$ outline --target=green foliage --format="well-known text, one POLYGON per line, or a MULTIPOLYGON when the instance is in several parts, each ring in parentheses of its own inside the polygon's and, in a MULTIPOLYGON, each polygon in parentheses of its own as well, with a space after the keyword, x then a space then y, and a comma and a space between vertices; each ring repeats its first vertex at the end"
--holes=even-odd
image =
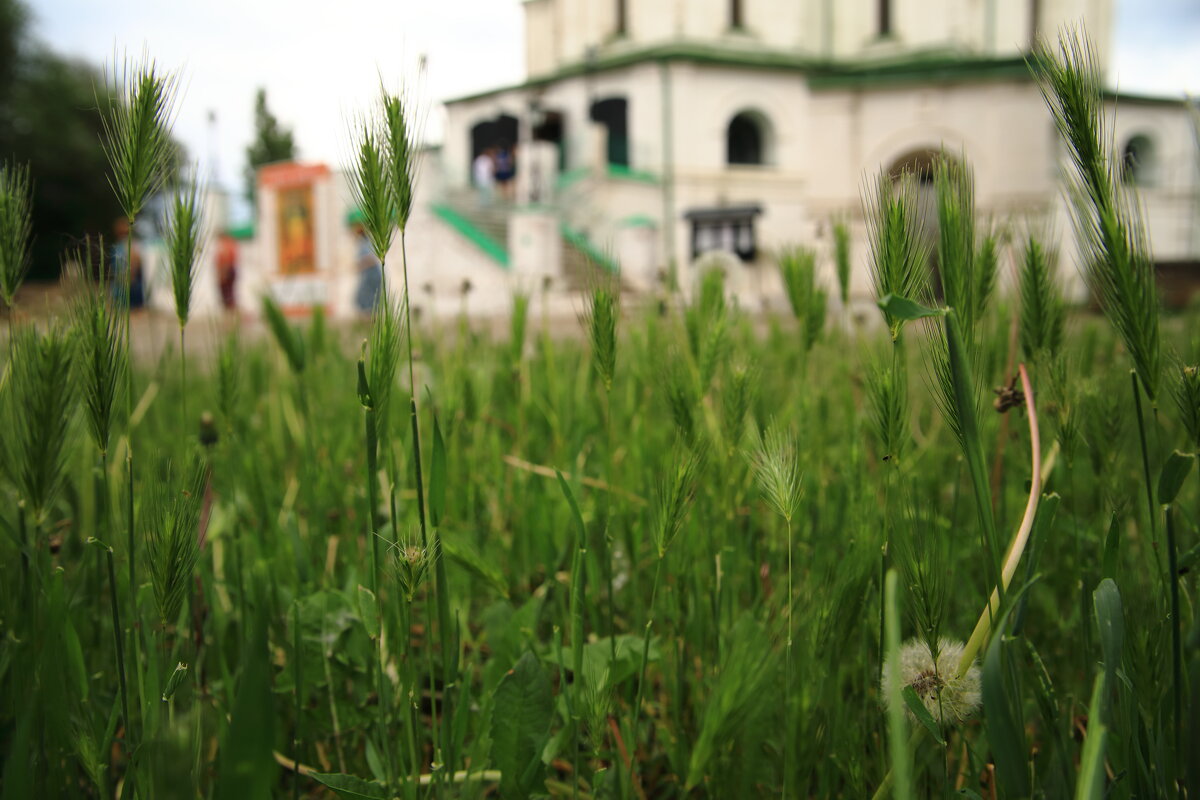
POLYGON ((779 265, 785 288, 793 313, 802 326, 802 340, 805 350, 811 350, 823 331, 828 301, 827 292, 819 287, 816 275, 816 253, 809 248, 794 247, 783 250, 779 257, 779 265))

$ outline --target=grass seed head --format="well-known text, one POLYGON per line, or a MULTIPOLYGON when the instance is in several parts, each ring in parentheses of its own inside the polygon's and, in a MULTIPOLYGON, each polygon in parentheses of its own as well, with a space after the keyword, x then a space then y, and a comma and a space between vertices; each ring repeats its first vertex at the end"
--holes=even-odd
POLYGON ((11 164, 6 162, 0 165, 0 297, 8 307, 12 307, 16 293, 24 279, 30 265, 29 249, 31 240, 32 222, 31 210, 32 200, 31 180, 28 165, 11 164))
POLYGON ((619 295, 617 287, 607 281, 597 281, 591 288, 587 300, 588 305, 584 315, 592 350, 592 359, 593 367, 603 383, 606 391, 611 389, 615 372, 616 350, 616 327, 619 314, 619 295))
POLYGON ((850 233, 849 227, 845 219, 836 219, 832 226, 834 245, 834 259, 840 298, 843 305, 848 303, 851 272, 850 233))
POLYGON ((1027 359, 1033 360, 1046 355, 1054 357, 1061 348, 1066 315, 1066 303, 1056 273, 1057 252, 1047 249, 1035 236, 1028 236, 1025 245, 1019 281, 1020 311, 1020 343, 1027 359))
POLYGON ((75 395, 73 358, 76 347, 66 331, 55 324, 43 333, 29 326, 16 329, 10 341, 9 373, 3 396, 4 452, 3 464, 12 474, 21 496, 31 510, 36 524, 43 523, 63 485, 69 432, 74 413, 75 395))
POLYGON ((96 99, 101 111, 104 150, 111 169, 110 182, 127 219, 133 220, 141 211, 150 195, 160 188, 175 165, 176 147, 170 135, 177 107, 178 78, 174 73, 163 73, 153 61, 144 59, 140 62, 126 61, 105 78, 108 85, 107 100, 96 99))
POLYGON ((1176 379, 1172 386, 1172 392, 1181 421, 1193 447, 1200 449, 1200 369, 1195 365, 1180 365, 1176 368, 1176 379))
POLYGON ((177 318, 181 328, 187 325, 190 311, 190 306, 202 244, 203 214, 201 189, 197 183, 193 182, 185 186, 177 187, 172 195, 165 222, 165 242, 167 249, 177 318))
POLYGON ((794 437, 777 424, 772 423, 755 449, 749 453, 749 459, 754 470, 756 481, 765 500, 778 515, 790 523, 797 512, 802 494, 802 478, 799 466, 799 451, 794 437))
POLYGON ((395 223, 402 233, 405 229, 411 213, 415 176, 415 149, 413 145, 409 106, 404 95, 392 95, 383 90, 381 96, 384 153, 389 197, 395 223))
POLYGON ((89 432, 97 449, 102 453, 107 453, 118 397, 124 382, 120 379, 128 365, 125 344, 125 327, 128 318, 115 304, 111 293, 106 291, 104 262, 105 248, 101 239, 96 247, 86 246, 75 253, 65 270, 73 290, 70 311, 76 347, 77 383, 83 395, 89 432))
POLYGON ((174 480, 169 467, 159 481, 155 481, 148 497, 148 508, 139 518, 147 545, 145 552, 155 600, 163 627, 177 620, 188 591, 199 555, 199 530, 200 512, 207 474, 202 462, 196 459, 182 484, 174 480))
POLYGON ((1072 31, 1060 35, 1057 51, 1039 41, 1031 58, 1031 67, 1072 163, 1067 186, 1084 279, 1124 341, 1147 396, 1153 401, 1160 383, 1161 365, 1158 294, 1142 206, 1135 193, 1121 186, 1103 115, 1103 83, 1098 57, 1087 39, 1072 31))
MULTIPOLYGON (((877 298, 893 295, 908 298, 920 297, 927 287, 929 270, 929 245, 921 234, 915 179, 906 173, 895 178, 882 171, 876 180, 874 196, 866 207, 871 274, 877 298)), ((884 316, 894 339, 898 337, 901 323, 885 311, 884 316)))
POLYGON ((812 249, 798 246, 784 249, 779 256, 778 263, 791 308, 802 329, 802 339, 805 350, 811 350, 823 331, 827 307, 827 293, 819 285, 816 274, 816 253, 812 249))

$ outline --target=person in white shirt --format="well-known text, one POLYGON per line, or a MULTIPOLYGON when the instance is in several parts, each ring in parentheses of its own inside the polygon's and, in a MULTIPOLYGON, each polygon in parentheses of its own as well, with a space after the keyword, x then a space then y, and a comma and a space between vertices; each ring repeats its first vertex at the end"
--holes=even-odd
POLYGON ((473 180, 479 194, 479 200, 482 205, 487 205, 491 203, 493 198, 495 182, 495 164, 493 158, 492 148, 488 148, 475 158, 472 166, 473 180))

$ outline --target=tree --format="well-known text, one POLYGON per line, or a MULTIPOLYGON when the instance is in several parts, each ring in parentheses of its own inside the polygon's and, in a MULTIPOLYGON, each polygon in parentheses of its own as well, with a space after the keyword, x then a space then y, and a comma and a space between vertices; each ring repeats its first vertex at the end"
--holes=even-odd
POLYGON ((257 168, 265 164, 296 158, 292 130, 281 127, 276 118, 267 107, 266 90, 261 87, 257 90, 255 104, 255 139, 246 151, 247 166, 245 171, 246 195, 249 200, 253 201, 255 190, 257 168))
POLYGON ((33 188, 32 218, 33 232, 31 279, 49 280, 58 276, 63 252, 88 235, 109 234, 120 211, 107 179, 107 163, 100 145, 100 118, 96 111, 98 93, 103 102, 104 82, 97 69, 81 61, 63 58, 28 37, 28 12, 21 0, 0 0, 0 159, 29 165, 33 188))

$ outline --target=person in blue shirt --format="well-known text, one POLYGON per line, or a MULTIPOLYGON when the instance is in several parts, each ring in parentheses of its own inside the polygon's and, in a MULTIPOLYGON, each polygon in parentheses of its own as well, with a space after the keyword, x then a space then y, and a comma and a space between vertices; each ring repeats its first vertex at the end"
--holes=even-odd
POLYGON ((114 223, 114 240, 110 250, 110 258, 112 281, 112 294, 118 305, 124 305, 127 301, 131 310, 144 308, 146 296, 141 252, 136 240, 130 241, 132 234, 128 220, 124 218, 118 218, 114 223), (130 270, 130 260, 133 266, 130 270))
POLYGON ((359 270, 359 282, 354 301, 359 311, 365 314, 371 314, 376 304, 382 284, 382 266, 375 254, 364 228, 361 224, 356 224, 354 228, 356 249, 356 264, 359 270))

